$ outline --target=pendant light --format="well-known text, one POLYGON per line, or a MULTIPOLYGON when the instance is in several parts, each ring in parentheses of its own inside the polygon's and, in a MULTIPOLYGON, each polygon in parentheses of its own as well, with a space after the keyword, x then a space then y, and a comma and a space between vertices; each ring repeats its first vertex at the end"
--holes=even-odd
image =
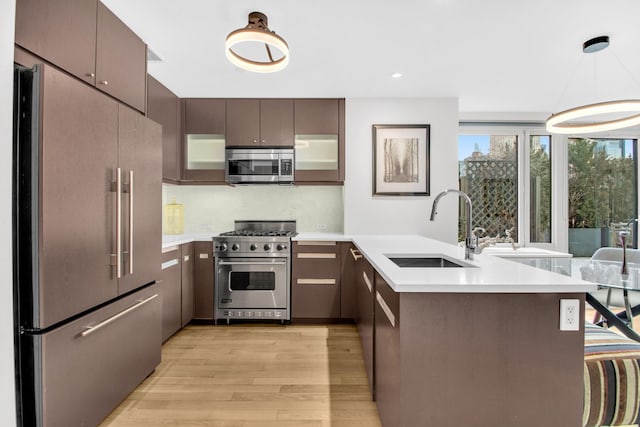
POLYGON ((289 50, 288 45, 284 39, 268 28, 268 19, 266 15, 260 12, 251 12, 248 17, 248 24, 246 27, 233 31, 227 36, 225 44, 226 55, 229 61, 238 67, 249 71, 261 73, 267 73, 280 71, 286 67, 289 61, 289 50), (246 58, 232 49, 236 44, 250 42, 264 43, 269 61, 262 61, 246 58), (271 47, 277 48, 283 56, 276 60, 273 59, 271 47))
MULTIPOLYGON (((565 134, 569 134, 592 133, 615 130, 633 126, 640 125, 640 99, 625 100, 611 101, 580 106, 551 115, 546 122, 546 128, 549 132, 565 134), (594 121, 587 123, 568 123, 571 121, 588 117, 614 113, 617 114, 626 114, 626 117, 613 120, 608 120, 594 121)), ((601 51, 609 46, 609 36, 598 36, 583 43, 583 52, 589 54, 601 51)))

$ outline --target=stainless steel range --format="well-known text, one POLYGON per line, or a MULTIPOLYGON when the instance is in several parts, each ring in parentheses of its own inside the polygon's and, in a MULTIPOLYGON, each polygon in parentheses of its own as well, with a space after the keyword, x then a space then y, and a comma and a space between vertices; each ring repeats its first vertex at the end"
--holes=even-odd
POLYGON ((213 238, 215 260, 216 300, 214 313, 215 321, 226 319, 228 324, 231 319, 279 320, 283 323, 290 320, 291 237, 296 235, 296 221, 255 221, 235 221, 234 231, 223 233, 213 238))

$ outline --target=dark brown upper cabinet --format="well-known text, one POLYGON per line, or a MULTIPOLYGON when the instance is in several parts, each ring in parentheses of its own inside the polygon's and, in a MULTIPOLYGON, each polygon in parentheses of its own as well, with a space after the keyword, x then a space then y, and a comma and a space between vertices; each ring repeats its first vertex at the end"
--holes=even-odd
POLYGON ((98 3, 96 53, 96 87, 101 90, 130 105, 141 112, 145 112, 146 100, 146 44, 102 3, 98 3))
POLYGON ((98 0, 21 0, 16 3, 16 44, 46 61, 59 67, 141 112, 145 112, 146 104, 146 44, 98 0))
POLYGON ((42 58, 60 67, 79 78, 91 84, 95 84, 96 48, 96 38, 97 0, 18 0, 16 4, 15 43, 42 58))
POLYGON ((182 110, 184 127, 182 157, 182 165, 183 169, 182 180, 220 184, 224 183, 224 175, 225 137, 226 129, 225 125, 226 109, 225 99, 197 98, 191 98, 182 100, 182 110))
POLYGON ((345 174, 345 108, 344 99, 295 99, 295 123, 294 127, 295 135, 296 159, 295 180, 297 184, 343 183, 345 174))
POLYGON ((175 183, 179 181, 181 177, 181 142, 182 138, 181 125, 181 104, 179 98, 154 78, 148 75, 147 92, 147 116, 162 126, 163 150, 163 170, 162 177, 165 182, 175 183))
POLYGON ((286 99, 227 99, 226 104, 226 145, 230 147, 253 147, 257 146, 270 147, 293 147, 294 143, 293 127, 294 123, 294 100, 286 99))

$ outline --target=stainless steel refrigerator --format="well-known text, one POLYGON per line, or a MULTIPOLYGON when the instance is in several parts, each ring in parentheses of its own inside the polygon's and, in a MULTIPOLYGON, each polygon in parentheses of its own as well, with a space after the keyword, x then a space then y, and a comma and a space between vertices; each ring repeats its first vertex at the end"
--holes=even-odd
POLYGON ((161 127, 144 116, 83 82, 47 65, 36 65, 32 70, 16 66, 14 77, 13 205, 16 371, 19 420, 24 426, 92 426, 98 423, 157 366, 160 360, 161 336, 161 295, 156 281, 160 276, 161 232, 161 127))

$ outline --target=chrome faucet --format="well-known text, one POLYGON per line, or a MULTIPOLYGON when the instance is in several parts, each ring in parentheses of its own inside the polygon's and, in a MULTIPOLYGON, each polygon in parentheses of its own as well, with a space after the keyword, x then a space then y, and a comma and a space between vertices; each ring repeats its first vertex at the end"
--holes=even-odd
POLYGON ((479 253, 482 251, 482 247, 478 243, 478 239, 473 232, 472 221, 472 204, 471 200, 467 194, 461 191, 453 189, 449 189, 438 194, 434 200, 430 217, 430 221, 434 221, 437 214, 437 207, 439 202, 442 197, 450 193, 454 193, 457 194, 464 199, 466 206, 466 227, 465 250, 465 260, 473 260, 473 253, 479 253))

